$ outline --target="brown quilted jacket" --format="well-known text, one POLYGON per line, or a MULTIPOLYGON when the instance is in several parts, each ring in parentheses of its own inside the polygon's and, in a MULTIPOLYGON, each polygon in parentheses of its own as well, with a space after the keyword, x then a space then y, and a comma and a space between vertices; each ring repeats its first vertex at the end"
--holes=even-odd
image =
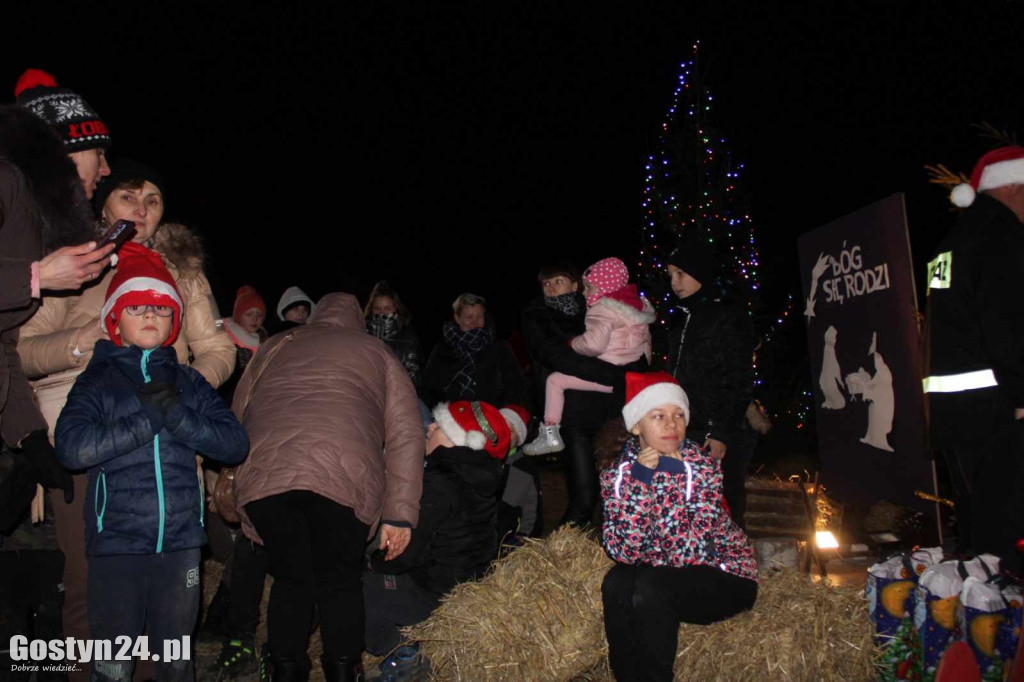
POLYGON ((415 527, 418 520, 423 471, 425 441, 415 388, 403 366, 385 343, 367 334, 358 301, 350 294, 334 293, 321 298, 308 324, 277 335, 265 342, 250 362, 237 387, 232 407, 251 437, 249 458, 235 470, 236 502, 248 537, 260 541, 242 509, 247 503, 292 490, 309 490, 353 509, 357 517, 374 531, 379 520, 415 527))

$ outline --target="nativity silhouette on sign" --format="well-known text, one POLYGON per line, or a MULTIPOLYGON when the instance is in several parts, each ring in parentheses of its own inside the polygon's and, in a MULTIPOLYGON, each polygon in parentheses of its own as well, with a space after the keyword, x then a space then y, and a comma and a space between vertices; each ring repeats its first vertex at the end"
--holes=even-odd
POLYGON ((836 349, 839 331, 833 326, 829 326, 824 335, 823 357, 819 383, 824 396, 823 409, 842 410, 847 404, 843 391, 844 386, 852 400, 860 399, 869 403, 867 428, 864 436, 859 439, 861 443, 889 452, 895 452, 887 439, 892 430, 895 410, 895 400, 892 372, 877 347, 877 332, 873 332, 868 354, 874 364, 874 375, 863 367, 847 375, 844 383, 836 349))

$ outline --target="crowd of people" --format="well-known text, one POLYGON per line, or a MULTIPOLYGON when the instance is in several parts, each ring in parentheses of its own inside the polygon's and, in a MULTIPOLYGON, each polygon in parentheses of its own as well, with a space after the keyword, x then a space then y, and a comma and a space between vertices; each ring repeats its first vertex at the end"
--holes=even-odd
MULTIPOLYGON (((320 627, 325 680, 362 680, 361 652, 386 655, 381 669, 402 680, 429 668, 429 661, 398 630, 425 620, 454 585, 476 579, 519 538, 542 533, 538 456, 558 455, 564 467, 569 503, 560 523, 598 530, 615 565, 604 580, 603 595, 612 668, 619 680, 670 680, 679 622, 712 623, 751 607, 757 594, 757 568, 742 527, 743 481, 753 445, 750 415, 754 338, 746 316, 718 287, 713 254, 698 240, 685 241, 669 256, 666 274, 684 316, 665 349, 654 348, 649 327, 657 317, 620 258, 604 258, 581 272, 567 261, 545 265, 536 277, 539 294, 521 313, 527 363, 496 335, 484 296, 459 294, 436 345, 425 359, 409 311, 388 281, 377 282, 364 305, 348 293, 330 293, 315 301, 296 285, 281 293, 272 318, 262 294, 243 283, 229 316, 218 320, 200 242, 187 226, 165 223, 166 185, 157 170, 123 157, 108 165, 109 131, 95 110, 47 73, 29 69, 16 84, 16 104, 0 107, 0 426, 0 561, 11 578, 0 595, 4 641, 17 632, 44 639, 150 635, 151 647, 187 635, 222 644, 216 663, 200 675, 220 680, 256 673, 265 660, 272 681, 306 680, 312 667, 306 653, 311 630, 320 627), (220 584, 199 625, 202 548, 225 566, 220 584), (265 575, 273 575, 264 655, 256 639, 265 575), (103 244, 101 237, 122 220, 135 226, 128 244, 103 244), (594 459, 601 429, 614 431, 615 453, 594 459)), ((96 661, 69 674, 73 680, 193 680, 192 661, 96 661)))

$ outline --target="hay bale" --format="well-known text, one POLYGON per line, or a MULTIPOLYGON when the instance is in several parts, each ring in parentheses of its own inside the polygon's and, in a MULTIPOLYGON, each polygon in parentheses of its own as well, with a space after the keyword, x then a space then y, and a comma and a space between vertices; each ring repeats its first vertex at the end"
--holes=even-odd
MULTIPOLYGON (((537 681, 610 680, 599 585, 611 563, 596 540, 575 529, 561 529, 543 541, 533 541, 496 564, 482 581, 458 586, 427 621, 408 630, 409 639, 419 641, 434 663, 435 680, 537 681)), ((863 594, 860 589, 831 587, 789 570, 763 578, 753 611, 711 626, 681 625, 676 670, 678 679, 722 680, 872 680, 875 649, 863 594)))
POLYGON ((600 666, 607 656, 600 593, 601 581, 612 563, 599 544, 575 528, 563 528, 541 541, 530 541, 498 562, 482 581, 460 584, 447 596, 429 620, 408 630, 409 639, 422 642, 423 651, 432 659, 436 680, 566 681, 600 666))

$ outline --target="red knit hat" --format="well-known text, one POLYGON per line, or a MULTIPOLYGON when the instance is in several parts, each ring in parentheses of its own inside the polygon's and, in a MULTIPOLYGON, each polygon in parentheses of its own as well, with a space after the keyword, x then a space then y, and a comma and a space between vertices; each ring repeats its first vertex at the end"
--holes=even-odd
POLYGON ((162 345, 168 346, 174 343, 180 331, 183 303, 174 281, 158 253, 134 242, 128 242, 119 249, 117 270, 108 287, 106 300, 101 310, 101 319, 114 343, 121 346, 121 336, 115 333, 122 311, 126 306, 141 305, 154 305, 167 306, 173 309, 171 334, 162 345))
POLYGON ((690 414, 688 397, 678 382, 671 374, 662 371, 649 373, 626 372, 626 403, 623 408, 622 413, 627 429, 631 429, 652 409, 668 404, 677 405, 683 409, 686 422, 690 422, 690 414))
POLYGON ((977 163, 972 173, 970 183, 957 185, 951 193, 951 202, 958 206, 967 207, 973 203, 977 192, 1015 184, 1024 184, 1024 147, 1016 146, 1006 146, 986 153, 977 163))
POLYGON ((510 444, 510 429, 504 418, 498 409, 488 403, 480 401, 458 401, 450 403, 440 403, 433 409, 433 415, 440 428, 456 446, 468 447, 474 450, 485 450, 495 459, 503 459, 507 456, 510 444))
POLYGON ((252 286, 244 285, 238 289, 233 309, 232 316, 240 324, 242 315, 249 310, 255 308, 260 310, 266 316, 266 305, 263 299, 252 286))
POLYGON ((530 414, 523 406, 512 404, 504 407, 500 411, 511 431, 515 432, 517 436, 519 444, 523 444, 527 436, 527 426, 530 421, 530 414))

